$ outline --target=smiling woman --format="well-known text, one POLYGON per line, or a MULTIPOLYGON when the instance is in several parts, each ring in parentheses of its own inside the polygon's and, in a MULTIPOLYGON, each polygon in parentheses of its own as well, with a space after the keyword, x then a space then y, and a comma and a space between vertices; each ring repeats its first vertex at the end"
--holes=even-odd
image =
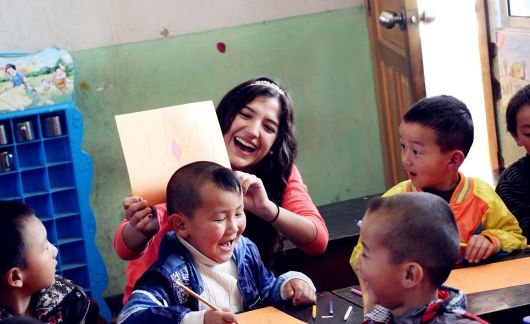
MULTIPOLYGON (((324 252, 328 241, 328 232, 324 221, 310 197, 299 172, 294 163, 297 151, 297 144, 294 134, 294 120, 292 100, 287 92, 281 88, 275 80, 269 78, 261 77, 249 80, 235 87, 226 94, 218 105, 217 114, 232 168, 236 172, 244 192, 244 206, 247 217, 247 226, 244 234, 256 243, 266 265, 273 266, 274 257, 283 250, 283 237, 308 254, 319 254, 324 252)), ((118 255, 125 260, 132 260, 126 269, 127 283, 124 298, 126 302, 135 282, 156 259, 160 242, 165 233, 170 230, 169 217, 165 204, 149 207, 148 202, 139 197, 128 197, 123 200, 125 215, 123 222, 115 232, 114 247, 118 255)))

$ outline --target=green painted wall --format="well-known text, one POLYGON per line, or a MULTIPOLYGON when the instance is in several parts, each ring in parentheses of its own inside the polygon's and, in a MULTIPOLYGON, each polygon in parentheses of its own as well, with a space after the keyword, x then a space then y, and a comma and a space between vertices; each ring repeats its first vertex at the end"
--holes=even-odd
POLYGON ((77 100, 85 121, 84 150, 88 152, 94 161, 94 173, 91 203, 97 222, 97 244, 103 256, 109 275, 107 296, 121 293, 124 286, 124 263, 114 254, 112 246, 114 231, 122 217, 121 199, 130 192, 127 172, 113 115, 211 99, 216 105, 224 93, 237 84, 254 76, 267 75, 279 78, 294 98, 300 151, 297 162, 305 181, 316 204, 323 204, 384 191, 384 183, 368 39, 362 5, 348 9, 159 40, 72 52, 78 69, 77 100), (227 43, 227 51, 223 55, 216 50, 216 43, 220 41, 227 43))

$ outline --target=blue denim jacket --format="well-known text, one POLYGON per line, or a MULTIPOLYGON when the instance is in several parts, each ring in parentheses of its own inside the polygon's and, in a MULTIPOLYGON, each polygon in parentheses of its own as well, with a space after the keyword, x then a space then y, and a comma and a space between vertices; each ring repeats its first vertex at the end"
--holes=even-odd
MULTIPOLYGON (((174 232, 169 232, 163 239, 160 247, 158 260, 146 271, 138 281, 128 302, 120 312, 117 323, 135 323, 139 322, 164 323, 179 323, 188 312, 198 310, 198 301, 176 286, 175 281, 180 282, 199 294, 203 292, 202 280, 197 266, 190 252, 179 241, 174 232)), ((242 236, 238 241, 232 257, 237 265, 238 279, 238 286, 243 298, 243 307, 245 311, 268 305, 281 303, 280 286, 289 275, 285 274, 277 278, 265 267, 255 244, 248 239, 242 236)))

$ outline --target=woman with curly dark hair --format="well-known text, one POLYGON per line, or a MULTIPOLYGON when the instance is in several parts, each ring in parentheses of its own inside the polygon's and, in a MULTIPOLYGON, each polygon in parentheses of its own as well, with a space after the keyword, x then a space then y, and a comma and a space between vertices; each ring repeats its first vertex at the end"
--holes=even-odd
MULTIPOLYGON (((257 244, 264 262, 272 266, 275 255, 283 250, 283 238, 287 239, 308 254, 319 254, 324 252, 328 241, 328 232, 323 219, 311 199, 294 162, 297 151, 297 144, 294 134, 293 104, 289 94, 272 78, 261 77, 246 81, 229 91, 222 99, 217 108, 217 113, 232 169, 236 171, 243 188, 245 209, 247 216, 247 226, 245 235, 257 244)), ((125 218, 115 233, 114 246, 117 253, 123 260, 130 260, 126 271, 127 283, 124 298, 126 302, 135 282, 156 259, 159 245, 164 233, 170 229, 166 205, 162 204, 149 207, 147 202, 139 197, 128 197, 123 200, 125 218)))

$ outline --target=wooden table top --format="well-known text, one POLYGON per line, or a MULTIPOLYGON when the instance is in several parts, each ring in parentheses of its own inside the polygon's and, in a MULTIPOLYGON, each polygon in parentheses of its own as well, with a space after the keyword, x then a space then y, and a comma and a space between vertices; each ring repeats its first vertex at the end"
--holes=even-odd
MULTIPOLYGON (((529 309, 527 315, 530 314, 530 284, 517 286, 469 294, 467 294, 468 310, 474 314, 481 315, 507 310, 520 307, 526 307, 529 309)), ((526 257, 530 257, 530 249, 517 251, 508 256, 495 258, 489 262, 497 262, 526 257)))
MULTIPOLYGON (((467 299, 468 311, 494 323, 500 321, 507 323, 505 320, 509 319, 519 322, 525 314, 530 315, 530 284, 474 293, 466 294, 467 299)), ((356 295, 351 292, 351 287, 344 288, 333 290, 332 293, 362 308, 362 301, 361 297, 356 295)), ((507 256, 493 258, 486 263, 505 261, 525 257, 530 257, 530 249, 517 251, 507 256)), ((467 265, 459 265, 459 267, 464 267, 467 265)), ((358 285, 353 288, 360 289, 358 285)))

